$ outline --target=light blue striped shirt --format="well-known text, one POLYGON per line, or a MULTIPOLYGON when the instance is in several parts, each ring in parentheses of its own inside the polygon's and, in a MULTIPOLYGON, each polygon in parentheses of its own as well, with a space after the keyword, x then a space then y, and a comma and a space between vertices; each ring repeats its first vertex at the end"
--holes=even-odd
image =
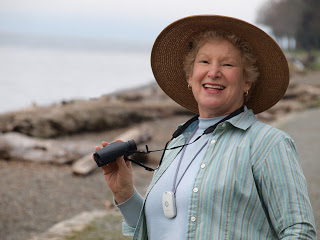
MULTIPOLYGON (((281 131, 258 121, 250 109, 225 122, 220 124, 208 139, 209 143, 201 159, 192 169, 194 173, 193 190, 185 195, 188 203, 187 208, 183 214, 187 220, 180 228, 184 235, 183 239, 316 239, 314 219, 310 202, 308 197, 305 179, 298 161, 294 143, 288 135, 281 131)), ((134 239, 148 239, 148 225, 145 213, 147 208, 144 203, 136 228, 131 227, 124 222, 123 231, 125 235, 134 235, 134 239)), ((167 151, 162 164, 154 176, 146 194, 146 198, 152 197, 152 190, 166 173, 175 158, 178 154, 180 149, 167 151)), ((199 123, 195 122, 180 136, 170 143, 169 147, 180 145, 185 143, 188 137, 199 123)), ((160 239, 178 239, 172 235, 160 239)))

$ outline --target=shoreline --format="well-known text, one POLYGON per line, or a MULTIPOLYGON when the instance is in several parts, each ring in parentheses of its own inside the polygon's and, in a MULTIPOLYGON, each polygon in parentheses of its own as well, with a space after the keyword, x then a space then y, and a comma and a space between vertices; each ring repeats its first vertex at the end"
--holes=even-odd
MULTIPOLYGON (((152 121, 159 118, 166 118, 170 116, 181 115, 191 115, 192 113, 182 107, 169 98, 160 88, 155 82, 137 87, 104 95, 98 98, 93 98, 86 100, 75 100, 65 101, 47 106, 33 106, 16 111, 0 114, 0 132, 4 133, 13 132, 19 132, 34 137, 47 139, 87 132, 93 132, 118 128, 147 121, 152 121)), ((283 98, 274 106, 268 110, 257 115, 259 119, 264 122, 269 123, 282 118, 292 112, 300 112, 306 109, 320 106, 320 71, 316 76, 311 77, 312 83, 308 83, 308 80, 298 80, 301 75, 293 76, 287 91, 283 98), (319 84, 314 83, 318 76, 319 84)))

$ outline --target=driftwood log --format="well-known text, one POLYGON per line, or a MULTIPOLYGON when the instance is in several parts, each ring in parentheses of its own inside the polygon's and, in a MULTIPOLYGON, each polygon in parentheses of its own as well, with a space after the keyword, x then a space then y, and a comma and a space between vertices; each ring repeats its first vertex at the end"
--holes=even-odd
MULTIPOLYGON (((136 142, 137 145, 146 142, 152 138, 152 130, 147 127, 143 126, 139 128, 133 128, 124 133, 117 137, 117 139, 124 141, 128 141, 132 139, 136 142)), ((91 153, 85 156, 84 156, 73 163, 72 168, 73 173, 79 175, 86 175, 93 171, 93 170, 97 168, 97 163, 93 160, 92 155, 94 153, 91 153)))
POLYGON ((80 156, 74 152, 69 151, 60 146, 55 141, 39 139, 27 136, 20 133, 13 133, 7 133, 0 135, 0 158, 3 159, 30 161, 45 163, 50 163, 63 164, 68 163, 73 161, 80 156))
MULTIPOLYGON (((83 152, 72 151, 70 143, 69 148, 60 144, 52 138, 64 135, 77 134, 84 132, 106 130, 129 126, 138 123, 171 116, 179 114, 188 114, 190 112, 172 101, 158 88, 152 86, 133 90, 114 95, 104 96, 98 99, 73 101, 46 107, 34 107, 15 112, 0 114, 0 132, 4 133, 0 136, 0 158, 27 160, 52 163, 63 163, 72 162, 87 154, 90 150, 83 152), (40 138, 50 138, 52 139, 38 139, 40 138)), ((278 119, 291 112, 301 111, 309 107, 319 107, 320 85, 313 85, 292 81, 287 91, 282 100, 269 110, 258 115, 261 121, 270 122, 278 119)), ((94 166, 90 165, 85 171, 76 169, 74 172, 80 174, 88 174, 94 166)), ((127 137, 119 136, 118 138, 125 140, 132 138, 139 142, 137 135, 130 133, 133 137, 127 137)), ((88 164, 94 163, 91 157, 86 157, 88 164)), ((80 165, 79 160, 74 166, 80 165)), ((77 149, 86 149, 81 147, 77 149)), ((143 135, 142 131, 139 133, 143 135)))
POLYGON ((10 113, 0 114, 0 132, 19 132, 29 136, 41 138, 51 138, 73 134, 77 134, 85 132, 102 131, 125 127, 142 122, 163 118, 177 114, 190 113, 189 111, 183 108, 164 95, 159 89, 151 86, 148 88, 142 88, 138 90, 127 91, 117 95, 103 96, 96 99, 72 101, 45 107, 33 107, 10 113))
MULTIPOLYGON (((31 137, 20 133, 10 132, 11 133, 0 134, 0 159, 27 161, 42 163, 65 164, 75 162, 73 166, 74 172, 80 174, 86 174, 95 168, 95 163, 92 159, 92 153, 88 154, 92 149, 90 147, 91 143, 84 141, 76 143, 72 141, 62 143, 58 140, 54 139, 43 139, 31 137)), ((126 141, 133 139, 139 144, 148 141, 152 136, 152 131, 145 126, 131 128, 118 137, 119 139, 126 141)))
MULTIPOLYGON (((179 114, 190 114, 190 112, 169 99, 157 86, 151 85, 137 89, 125 91, 117 94, 105 96, 96 99, 72 101, 45 107, 33 107, 15 112, 0 114, 0 132, 4 133, 9 132, 19 132, 29 136, 41 138, 50 138, 79 133, 114 129, 128 126, 146 121, 167 117, 179 114)), ((291 81, 288 90, 284 97, 279 103, 269 110, 259 115, 260 119, 268 122, 275 120, 283 115, 293 111, 300 111, 306 108, 319 106, 320 86, 313 84, 313 85, 291 81)))

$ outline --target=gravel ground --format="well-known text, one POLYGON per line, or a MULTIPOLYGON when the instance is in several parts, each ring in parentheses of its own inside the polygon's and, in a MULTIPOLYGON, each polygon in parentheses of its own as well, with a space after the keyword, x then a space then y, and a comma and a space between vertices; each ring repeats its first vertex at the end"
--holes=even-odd
POLYGON ((316 227, 318 232, 318 237, 320 240, 320 186, 319 188, 320 180, 320 136, 319 132, 320 128, 320 109, 313 109, 304 112, 291 115, 290 119, 283 124, 278 127, 283 130, 289 134, 294 140, 296 144, 299 158, 307 183, 309 195, 313 209, 316 223, 316 227))
MULTIPOLYGON (((42 164, 29 162, 11 161, 0 160, 0 240, 24 240, 28 239, 32 236, 43 232, 58 222, 74 216, 84 211, 89 211, 99 209, 106 209, 106 203, 112 201, 111 193, 107 188, 100 169, 96 169, 93 173, 85 177, 77 176, 73 175, 71 169, 70 165, 59 166, 50 164, 42 164)), ((163 120, 158 120, 147 124, 153 127, 153 138, 149 145, 150 150, 162 147, 169 138, 177 125, 189 118, 189 116, 180 116, 163 120)), ((88 148, 93 150, 95 145, 99 145, 102 140, 111 141, 128 129, 120 129, 114 131, 86 134, 61 139, 62 143, 68 141, 75 141, 79 143, 79 146, 83 146, 83 142, 91 144, 88 148)), ((140 192, 144 192, 153 174, 139 167, 134 167, 135 184, 140 192)), ((155 168, 156 164, 152 159, 159 159, 162 153, 153 153, 150 164, 155 168)))
MULTIPOLYGON (((59 166, 55 165, 26 162, 0 160, 0 240, 24 240, 34 235, 45 231, 57 222, 70 218, 84 211, 89 211, 97 209, 105 209, 106 201, 112 201, 111 193, 107 189, 99 168, 90 175, 83 177, 73 175, 69 165, 59 166)), ((302 167, 307 180, 309 193, 316 218, 317 229, 320 229, 320 190, 319 186, 320 180, 320 163, 319 159, 320 153, 319 143, 320 137, 318 130, 320 126, 320 108, 293 115, 283 123, 279 127, 291 135, 296 142, 302 167)), ((180 116, 167 119, 146 123, 154 128, 154 136, 149 145, 151 150, 163 145, 173 131, 176 125, 186 120, 190 116, 180 116)), ((121 129, 115 131, 93 134, 87 134, 60 139, 63 141, 75 141, 80 142, 84 140, 92 143, 92 148, 103 140, 111 140, 127 129, 121 129)), ((138 167, 134 167, 136 185, 141 193, 145 191, 152 174, 138 167)), ((160 157, 160 153, 154 153, 152 160, 160 157)), ((156 162, 151 160, 151 166, 155 166, 156 162)))
MULTIPOLYGON (((0 160, 0 240, 25 240, 34 235, 44 232, 53 225, 59 222, 72 217, 84 211, 89 211, 99 209, 105 209, 112 199, 111 193, 107 188, 99 168, 86 177, 72 175, 71 165, 61 165, 43 164, 28 162, 0 160)), ((297 145, 300 161, 305 174, 308 185, 309 194, 315 215, 317 230, 320 231, 320 163, 319 159, 320 153, 319 143, 320 139, 319 131, 320 127, 320 108, 293 115, 279 126, 292 136, 297 145)), ((170 118, 145 123, 153 128, 153 139, 148 143, 150 150, 161 148, 170 137, 177 125, 191 116, 177 116, 170 118)), ((102 140, 111 141, 128 129, 121 129, 113 131, 85 134, 58 139, 62 143, 71 141, 77 142, 79 147, 85 146, 90 153, 102 140)), ((134 167, 135 184, 140 192, 144 193, 153 174, 138 167, 134 167)), ((307 76, 297 76, 299 81, 315 84, 319 84, 320 72, 307 76)), ((161 153, 153 153, 150 165, 155 167, 157 163, 156 159, 160 159, 161 153)))
MULTIPOLYGON (((42 233, 56 223, 76 215, 84 211, 89 211, 99 209, 105 209, 108 202, 112 201, 112 197, 104 182, 100 169, 96 169, 93 173, 85 177, 76 176, 72 174, 70 165, 62 165, 42 164, 29 162, 11 161, 0 160, 0 240, 25 240, 36 234, 42 233)), ((319 186, 320 180, 320 150, 319 146, 320 138, 319 132, 320 126, 320 109, 316 109, 293 115, 278 126, 292 136, 297 145, 300 161, 307 180, 310 199, 313 206, 318 232, 320 228, 320 190, 319 186)), ((153 128, 153 139, 148 143, 150 150, 161 148, 170 137, 178 123, 186 121, 191 116, 177 116, 170 118, 144 123, 153 128)), ((77 142, 81 146, 85 145, 93 151, 95 145, 99 145, 102 140, 111 141, 128 129, 121 129, 113 131, 78 135, 59 139, 62 143, 70 141, 77 142)), ((140 192, 144 193, 151 178, 152 174, 138 167, 134 167, 135 183, 140 192)), ((161 153, 153 153, 150 165, 155 167, 157 163, 155 159, 160 159, 161 153)))

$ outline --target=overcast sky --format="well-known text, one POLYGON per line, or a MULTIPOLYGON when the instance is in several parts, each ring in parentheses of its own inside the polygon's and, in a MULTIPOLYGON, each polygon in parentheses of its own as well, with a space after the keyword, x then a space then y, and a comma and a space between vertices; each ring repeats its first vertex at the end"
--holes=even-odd
POLYGON ((149 40, 155 38, 165 26, 178 19, 189 15, 204 14, 215 14, 231 16, 242 19, 255 24, 258 9, 268 0, 175 0, 119 0, 117 1, 99 0, 0 0, 0 33, 27 33, 51 35, 74 36, 78 36, 96 38, 112 38, 116 39, 149 40))

